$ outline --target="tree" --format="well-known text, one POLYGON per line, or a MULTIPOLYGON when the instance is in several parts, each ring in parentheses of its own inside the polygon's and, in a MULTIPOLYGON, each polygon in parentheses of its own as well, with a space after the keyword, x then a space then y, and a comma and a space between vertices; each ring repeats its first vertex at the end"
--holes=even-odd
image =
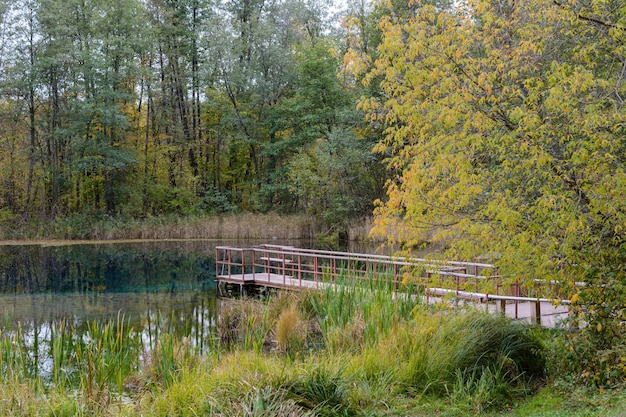
POLYGON ((0 218, 0 224, 13 222, 20 209, 22 192, 19 178, 23 163, 20 153, 23 145, 21 139, 25 126, 14 121, 20 120, 21 112, 19 106, 14 106, 11 100, 16 93, 15 82, 15 74, 10 69, 13 56, 11 52, 14 37, 12 31, 14 17, 6 1, 0 1, 0 66, 1 70, 0 75, 0 113, 2 121, 0 125, 0 152, 3 156, 0 166, 0 218))
POLYGON ((361 89, 354 81, 336 77, 337 51, 341 47, 330 26, 327 0, 239 0, 233 1, 179 0, 0 0, 0 152, 0 220, 52 231, 56 219, 77 216, 77 223, 92 216, 141 216, 222 212, 236 209, 287 212, 303 209, 304 188, 294 194, 294 184, 301 157, 310 156, 334 203, 307 207, 338 225, 350 216, 372 211, 369 201, 373 190, 379 191, 380 163, 367 152, 376 131, 364 128, 360 113, 353 108, 361 89))
POLYGON ((412 17, 381 19, 382 36, 378 59, 364 81, 379 80, 383 95, 363 100, 360 107, 368 112, 369 120, 386 125, 385 136, 375 150, 388 155, 388 167, 399 174, 388 182, 388 199, 377 203, 375 232, 411 247, 425 241, 442 243, 446 257, 468 259, 487 257, 497 263, 503 275, 532 282, 537 279, 556 280, 573 287, 573 282, 584 280, 586 285, 572 298, 586 324, 585 331, 602 360, 589 363, 596 382, 614 381, 625 375, 623 339, 626 291, 626 208, 625 137, 624 76, 626 33, 626 7, 619 1, 552 2, 475 0, 456 10, 445 10, 431 6, 420 7, 412 17))
POLYGON ((350 221, 371 213, 373 200, 381 195, 382 188, 378 179, 382 177, 381 164, 371 152, 372 143, 366 128, 362 129, 363 114, 354 108, 357 101, 356 90, 351 85, 345 86, 337 76, 338 60, 334 53, 335 45, 330 39, 318 39, 314 45, 302 45, 297 55, 298 63, 297 79, 292 95, 275 107, 272 120, 275 140, 265 148, 267 153, 282 162, 283 170, 274 170, 276 178, 272 183, 276 188, 282 184, 296 199, 293 203, 297 208, 315 217, 328 226, 331 231, 345 236, 350 221), (284 180, 278 178, 282 173, 284 180))

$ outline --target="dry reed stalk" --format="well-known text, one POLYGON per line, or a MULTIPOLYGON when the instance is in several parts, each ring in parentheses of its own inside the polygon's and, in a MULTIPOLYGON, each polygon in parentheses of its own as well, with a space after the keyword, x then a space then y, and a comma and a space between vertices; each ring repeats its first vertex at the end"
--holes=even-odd
POLYGON ((301 349, 304 346, 306 338, 307 323, 303 321, 299 312, 296 304, 294 303, 280 314, 276 324, 275 336, 279 349, 284 352, 301 349))
MULTIPOLYGON (((351 241, 362 241, 371 240, 373 237, 369 234, 374 225, 372 216, 368 218, 353 222, 350 226, 348 230, 348 239, 351 241)), ((379 239, 382 243, 382 237, 379 237, 378 241, 379 239)))
POLYGON ((282 216, 274 213, 264 214, 241 213, 229 215, 186 219, 165 220, 162 224, 143 223, 127 229, 115 231, 117 239, 129 238, 146 239, 219 239, 250 240, 265 239, 269 240, 278 239, 282 240, 289 239, 310 239, 316 236, 318 227, 311 219, 300 215, 294 215, 282 216))

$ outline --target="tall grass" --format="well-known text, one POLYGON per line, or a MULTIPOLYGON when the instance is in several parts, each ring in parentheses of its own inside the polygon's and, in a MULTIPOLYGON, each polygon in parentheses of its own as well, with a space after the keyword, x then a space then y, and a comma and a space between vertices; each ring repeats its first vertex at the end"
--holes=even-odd
POLYGON ((300 313, 296 304, 294 303, 281 313, 276 323, 274 335, 279 349, 287 354, 291 358, 293 358, 303 351, 305 346, 307 335, 307 326, 300 313))
POLYGON ((226 349, 234 349, 239 348, 248 349, 252 349, 259 353, 266 345, 272 343, 269 339, 272 327, 271 312, 271 307, 268 303, 251 299, 244 299, 240 300, 223 300, 219 307, 218 318, 218 336, 221 346, 226 349))
POLYGON ((405 321, 411 317, 411 312, 420 302, 418 297, 414 297, 409 286, 405 292, 395 292, 388 281, 368 279, 361 281, 355 281, 340 277, 335 281, 335 285, 329 286, 322 291, 307 292, 302 302, 310 305, 310 309, 314 313, 322 332, 326 346, 331 352, 341 352, 347 350, 354 350, 359 351, 362 347, 371 345, 388 335, 398 323, 405 321))
POLYGON ((135 389, 146 388, 152 388, 165 389, 170 387, 182 379, 185 374, 197 368, 202 370, 204 363, 202 359, 202 354, 197 346, 193 346, 188 338, 179 339, 167 332, 163 332, 159 336, 155 345, 152 349, 145 351, 139 364, 140 368, 140 375, 131 376, 131 381, 127 381, 127 385, 135 389))
POLYGON ((126 329, 126 323, 123 317, 118 316, 117 320, 101 324, 95 321, 88 324, 88 330, 75 345, 75 352, 78 370, 81 380, 81 385, 86 388, 90 397, 94 395, 94 400, 98 399, 101 392, 109 391, 109 385, 113 385, 116 390, 121 393, 125 376, 129 374, 136 362, 141 349, 141 343, 132 329, 126 329))
POLYGON ((422 305, 409 289, 402 293, 394 292, 386 282, 368 280, 354 284, 340 279, 335 286, 327 287, 324 291, 307 293, 301 302, 310 305, 319 322, 327 353, 338 355, 351 353, 349 372, 359 381, 356 397, 362 402, 365 395, 372 396, 382 393, 396 392, 414 395, 432 395, 449 397, 475 410, 481 410, 506 403, 516 396, 524 393, 543 376, 545 366, 539 343, 527 327, 503 317, 468 309, 422 305))
POLYGON ((18 323, 17 327, 14 331, 0 333, 0 375, 3 380, 11 380, 22 381, 30 379, 34 375, 36 375, 36 364, 26 345, 25 338, 21 325, 18 323))
POLYGON ((421 387, 426 390, 440 394, 448 391, 460 380, 473 382, 495 377, 492 382, 504 380, 512 390, 523 386, 525 381, 529 382, 543 376, 544 366, 539 344, 524 326, 499 316, 476 312, 469 312, 459 316, 445 317, 427 340, 421 339, 417 350, 411 359, 413 366, 409 368, 404 376, 407 385, 421 387))
POLYGON ((314 239, 321 230, 321 226, 312 221, 310 217, 299 215, 284 216, 273 213, 264 214, 258 213, 240 213, 215 216, 173 216, 151 217, 142 219, 110 217, 95 219, 87 215, 76 215, 72 217, 58 219, 50 230, 38 230, 34 232, 41 237, 48 237, 68 239, 116 240, 123 239, 243 239, 247 240, 264 239, 314 239))
POLYGON ((219 305, 218 317, 221 343, 209 352, 201 352, 187 340, 162 331, 155 344, 148 349, 121 317, 107 324, 91 323, 83 334, 68 325, 58 325, 52 335, 53 371, 50 381, 33 377, 28 353, 20 348, 20 333, 0 337, 1 371, 0 396, 9 402, 0 402, 0 415, 12 415, 177 416, 218 415, 239 416, 291 416, 382 415, 401 404, 435 398, 468 415, 509 405, 531 390, 534 382, 543 376, 544 365, 539 344, 526 327, 502 317, 470 310, 457 310, 420 304, 418 297, 397 294, 387 284, 371 280, 351 284, 339 280, 336 285, 321 291, 295 294, 283 292, 268 299, 225 300, 219 305), (32 403, 39 411, 20 414, 10 403, 32 403))

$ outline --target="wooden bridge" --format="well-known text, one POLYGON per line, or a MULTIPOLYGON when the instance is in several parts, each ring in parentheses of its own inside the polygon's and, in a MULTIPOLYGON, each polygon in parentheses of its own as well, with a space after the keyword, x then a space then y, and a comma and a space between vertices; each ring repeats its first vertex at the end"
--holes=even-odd
POLYGON ((353 280, 373 280, 383 282, 395 291, 405 291, 410 284, 418 289, 425 302, 432 303, 450 300, 456 303, 472 303, 494 311, 498 310, 511 317, 537 323, 551 328, 568 315, 569 293, 567 288, 537 280, 529 287, 501 276, 494 265, 486 263, 443 261, 429 259, 296 248, 291 246, 265 244, 248 248, 216 246, 216 274, 218 291, 229 285, 238 287, 243 294, 249 287, 295 289, 319 289, 353 280))

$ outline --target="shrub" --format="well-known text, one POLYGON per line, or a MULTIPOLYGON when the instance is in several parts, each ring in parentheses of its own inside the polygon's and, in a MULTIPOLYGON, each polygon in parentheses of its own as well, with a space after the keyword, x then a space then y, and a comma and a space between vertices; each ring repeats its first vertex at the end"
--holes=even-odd
POLYGON ((428 307, 417 310, 413 323, 406 323, 395 328, 387 340, 381 340, 376 348, 366 350, 360 359, 366 379, 374 380, 385 373, 387 369, 395 369, 397 388, 408 393, 427 393, 444 396, 454 393, 458 399, 461 393, 467 394, 468 404, 473 401, 475 409, 508 401, 519 390, 524 392, 545 375, 545 364, 541 346, 529 327, 503 317, 471 310, 464 312, 434 312, 428 307), (472 395, 485 397, 479 400, 472 395))
POLYGON ((580 382, 600 387, 610 387, 626 383, 626 298, 626 250, 618 249, 605 255, 601 266, 589 267, 585 270, 585 284, 572 298, 572 316, 569 324, 575 331, 569 333, 566 337, 567 346, 565 352, 568 357, 569 365, 576 370, 580 382))

